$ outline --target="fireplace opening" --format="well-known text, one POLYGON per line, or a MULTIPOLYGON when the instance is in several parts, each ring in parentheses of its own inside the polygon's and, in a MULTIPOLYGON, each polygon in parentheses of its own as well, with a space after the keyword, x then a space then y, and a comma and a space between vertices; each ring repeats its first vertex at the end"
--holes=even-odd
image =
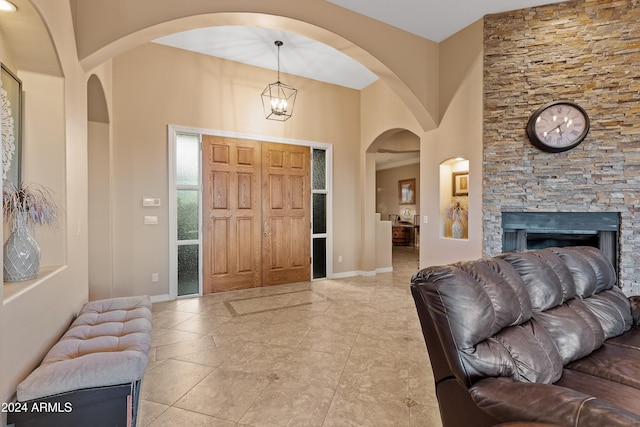
POLYGON ((502 212, 502 240, 503 252, 520 252, 531 249, 540 249, 548 247, 591 246, 599 248, 612 263, 618 273, 619 243, 618 245, 620 222, 618 212, 502 212))
POLYGON ((526 236, 527 240, 526 249, 540 249, 550 247, 584 246, 592 246, 598 248, 599 246, 599 239, 598 235, 594 233, 588 234, 549 233, 530 233, 528 232, 526 236))

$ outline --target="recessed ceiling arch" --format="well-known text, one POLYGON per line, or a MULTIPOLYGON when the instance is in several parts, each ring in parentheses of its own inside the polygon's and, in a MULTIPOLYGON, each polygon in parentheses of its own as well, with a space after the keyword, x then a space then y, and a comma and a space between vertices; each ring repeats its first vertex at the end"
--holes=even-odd
MULTIPOLYGON (((373 54, 343 36, 314 24, 282 16, 268 15, 260 13, 207 13, 170 20, 135 30, 128 34, 105 45, 80 60, 84 70, 90 70, 111 58, 139 45, 170 34, 202 27, 243 25, 285 30, 311 38, 332 47, 359 62, 379 77, 405 104, 425 131, 436 128, 436 123, 433 117, 437 117, 437 111, 429 111, 426 107, 427 102, 423 102, 420 98, 426 98, 424 94, 420 97, 412 89, 396 72, 373 54)), ((421 89, 425 89, 425 82, 419 82, 415 86, 421 89)), ((422 43, 431 43, 426 40, 420 39, 422 43)), ((385 58, 392 62, 395 58, 385 58)), ((433 99, 437 99, 437 95, 433 95, 433 99)), ((398 54, 394 50, 393 55, 398 54)))

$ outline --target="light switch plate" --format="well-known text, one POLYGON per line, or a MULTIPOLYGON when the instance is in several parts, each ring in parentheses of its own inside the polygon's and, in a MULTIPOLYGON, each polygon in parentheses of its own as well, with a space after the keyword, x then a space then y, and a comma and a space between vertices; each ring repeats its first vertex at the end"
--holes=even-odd
POLYGON ((142 205, 145 207, 159 207, 161 204, 160 198, 148 198, 146 197, 142 199, 142 205))
POLYGON ((158 217, 156 216, 144 216, 144 224, 147 225, 157 225, 158 223, 158 217))

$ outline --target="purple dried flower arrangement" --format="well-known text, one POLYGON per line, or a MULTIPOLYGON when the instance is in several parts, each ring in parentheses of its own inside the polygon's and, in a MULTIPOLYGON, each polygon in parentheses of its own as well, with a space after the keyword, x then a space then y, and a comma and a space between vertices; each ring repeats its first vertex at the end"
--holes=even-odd
POLYGON ((56 225, 59 213, 59 208, 54 199, 51 190, 39 184, 27 184, 21 183, 17 185, 11 182, 5 182, 3 189, 3 211, 5 219, 11 221, 19 214, 26 214, 27 223, 35 225, 56 225))

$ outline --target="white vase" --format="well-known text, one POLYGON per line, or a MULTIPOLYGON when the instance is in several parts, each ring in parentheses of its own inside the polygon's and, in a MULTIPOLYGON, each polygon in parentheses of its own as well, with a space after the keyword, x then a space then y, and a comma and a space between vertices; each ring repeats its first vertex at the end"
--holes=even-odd
POLYGON ((11 234, 4 246, 4 280, 10 282, 30 280, 38 276, 40 260, 40 249, 36 240, 32 237, 27 225, 27 214, 24 212, 15 212, 13 220, 13 225, 11 234))
POLYGON ((456 215, 456 216, 452 225, 452 237, 460 239, 463 238, 464 234, 464 225, 459 216, 456 215))

